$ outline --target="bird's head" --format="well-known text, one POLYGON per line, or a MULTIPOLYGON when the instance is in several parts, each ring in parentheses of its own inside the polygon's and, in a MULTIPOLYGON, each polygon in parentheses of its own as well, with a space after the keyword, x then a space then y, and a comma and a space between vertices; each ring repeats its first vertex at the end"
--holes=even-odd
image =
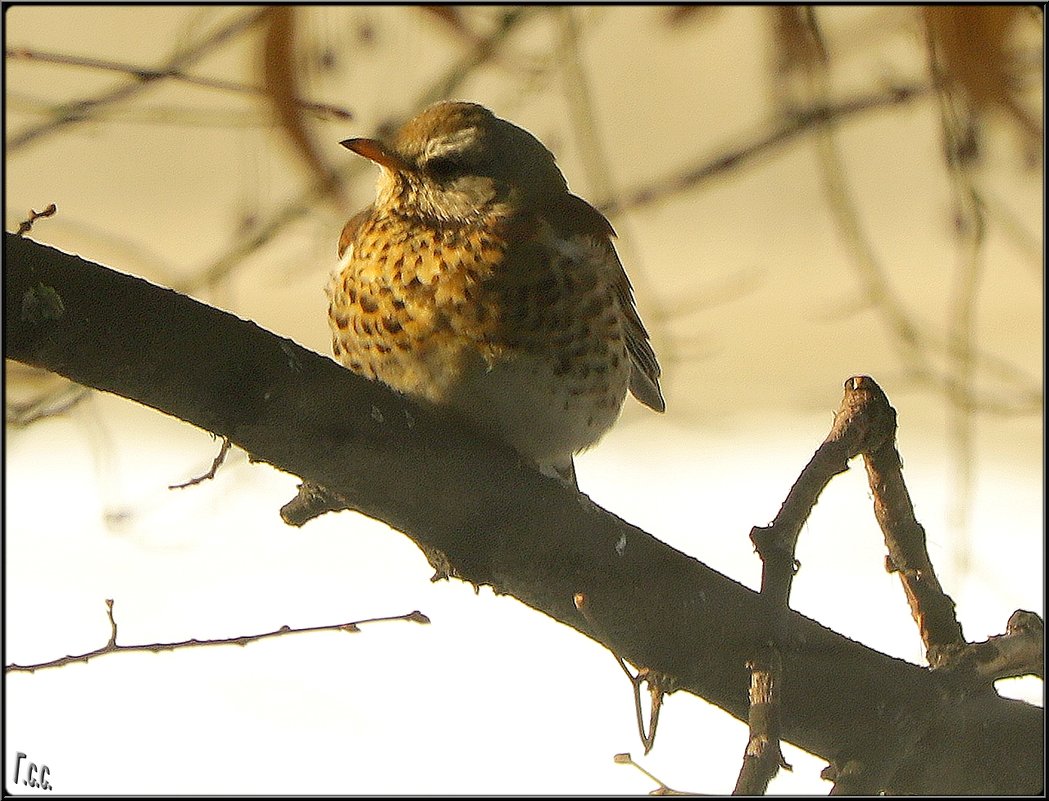
POLYGON ((443 222, 463 222, 482 214, 503 203, 511 210, 519 206, 538 207, 551 197, 566 194, 567 185, 550 152, 532 134, 496 116, 479 104, 463 102, 442 102, 431 106, 407 122, 388 143, 376 139, 358 138, 345 140, 340 144, 381 166, 376 206, 403 204, 416 214, 435 218, 443 222))

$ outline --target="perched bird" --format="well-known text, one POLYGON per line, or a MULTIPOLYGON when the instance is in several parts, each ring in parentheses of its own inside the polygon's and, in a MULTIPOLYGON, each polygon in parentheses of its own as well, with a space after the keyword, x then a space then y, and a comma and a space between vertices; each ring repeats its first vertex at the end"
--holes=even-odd
POLYGON ((635 305, 629 280, 611 242, 615 232, 602 214, 569 190, 553 156, 535 136, 474 103, 440 101, 406 123, 388 143, 363 138, 347 139, 340 144, 380 166, 376 200, 347 223, 339 240, 339 266, 328 289, 334 355, 347 368, 412 397, 450 408, 509 443, 544 472, 576 486, 572 455, 593 445, 616 421, 628 390, 643 404, 661 413, 666 407, 659 386, 660 369, 635 305))

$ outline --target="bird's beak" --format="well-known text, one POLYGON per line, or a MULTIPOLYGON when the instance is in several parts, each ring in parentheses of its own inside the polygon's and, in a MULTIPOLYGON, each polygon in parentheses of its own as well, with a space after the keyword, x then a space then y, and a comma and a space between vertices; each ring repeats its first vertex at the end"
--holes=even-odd
POLYGON ((365 138, 352 138, 340 142, 341 145, 377 164, 392 171, 402 172, 410 169, 408 162, 399 155, 392 151, 388 147, 378 140, 365 138))

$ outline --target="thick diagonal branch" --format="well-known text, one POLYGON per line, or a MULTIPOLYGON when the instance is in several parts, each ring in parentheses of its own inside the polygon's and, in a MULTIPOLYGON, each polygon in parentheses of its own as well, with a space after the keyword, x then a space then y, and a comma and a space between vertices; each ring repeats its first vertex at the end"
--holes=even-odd
MULTIPOLYGON (((742 666, 759 631, 760 606, 755 593, 655 539, 529 467, 510 450, 282 338, 194 300, 28 240, 5 233, 5 356, 141 402, 229 439, 258 458, 340 494, 362 511, 399 529, 425 549, 442 553, 457 576, 510 595, 603 643, 628 660, 673 677, 677 685, 744 719, 747 713, 747 675, 742 666), (604 632, 593 632, 574 605, 575 595, 584 593, 604 632)), ((877 760, 881 743, 902 738, 925 745, 892 767, 890 789, 896 792, 964 792, 975 785, 988 792, 1027 794, 1042 787, 1042 710, 1006 699, 968 699, 946 708, 937 675, 850 641, 797 614, 788 616, 791 640, 804 645, 783 656, 786 688, 783 738, 828 759, 855 752, 877 760), (963 752, 975 768, 945 773, 943 765, 963 752)))

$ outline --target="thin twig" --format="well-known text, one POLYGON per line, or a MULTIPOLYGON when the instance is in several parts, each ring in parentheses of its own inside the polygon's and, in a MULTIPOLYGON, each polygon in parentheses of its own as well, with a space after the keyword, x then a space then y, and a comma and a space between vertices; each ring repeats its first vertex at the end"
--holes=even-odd
MULTIPOLYGON (((646 755, 650 752, 654 744, 662 702, 665 695, 675 689, 674 681, 671 676, 646 668, 640 668, 636 674, 631 673, 621 655, 610 649, 612 655, 632 686, 638 732, 646 755), (641 698, 641 683, 648 683, 650 698, 650 707, 649 726, 645 726, 641 698)), ((588 598, 585 593, 576 593, 573 599, 576 608, 594 631, 598 638, 606 641, 609 639, 603 627, 592 615, 588 598)))
POLYGON ((114 600, 112 599, 106 599, 105 602, 107 611, 107 615, 110 625, 111 631, 109 639, 105 648, 110 649, 116 648, 117 629, 118 629, 113 612, 114 600))
POLYGON ((218 469, 223 463, 232 445, 231 440, 227 437, 223 437, 221 447, 219 452, 213 461, 210 469, 202 475, 179 484, 169 486, 169 489, 181 489, 196 485, 204 481, 214 479, 218 469))
POLYGON ((821 493, 833 477, 847 470, 849 460, 882 442, 894 429, 885 418, 883 409, 869 404, 870 394, 882 392, 871 378, 860 376, 846 380, 844 396, 829 433, 794 483, 771 525, 752 528, 750 537, 762 562, 762 572, 760 592, 764 611, 762 622, 768 633, 767 641, 755 643, 755 654, 749 661, 751 680, 750 737, 736 785, 736 794, 763 793, 779 768, 787 766, 779 745, 779 695, 782 684, 782 671, 779 647, 784 640, 792 579, 800 566, 795 557, 797 543, 802 529, 821 493))
MULTIPOLYGON (((867 449, 875 446, 894 433, 895 419, 885 419, 884 408, 870 405, 869 395, 882 392, 870 377, 856 376, 847 380, 841 405, 836 413, 830 432, 799 475, 771 524, 753 528, 750 536, 763 563, 761 593, 771 622, 785 619, 791 584, 798 565, 794 556, 801 531, 820 495, 832 478, 848 469, 848 461, 867 449)), ((772 624, 773 635, 778 626, 772 624)))
POLYGON ((61 667, 69 663, 86 662, 92 659, 109 653, 145 651, 156 653, 186 648, 228 645, 243 645, 264 639, 302 633, 325 631, 342 631, 352 633, 359 631, 359 626, 370 623, 396 621, 401 620, 425 624, 430 622, 427 616, 417 610, 403 615, 373 618, 350 622, 309 627, 293 628, 286 625, 274 631, 236 637, 208 640, 193 639, 170 643, 156 643, 136 645, 116 645, 117 625, 113 615, 113 599, 106 599, 107 615, 110 623, 111 633, 107 644, 93 651, 75 656, 67 656, 46 662, 25 665, 11 664, 5 666, 5 672, 34 672, 38 670, 61 667))
MULTIPOLYGON (((92 119, 96 121, 108 121, 116 119, 123 124, 178 126, 189 128, 245 129, 261 129, 273 127, 272 119, 261 106, 238 109, 229 106, 222 108, 150 103, 143 103, 130 106, 107 107, 94 113, 92 119)), ((6 108, 30 115, 50 117, 56 113, 56 106, 37 97, 9 89, 6 98, 6 108)))
POLYGON ((661 780, 632 759, 631 754, 627 752, 615 754, 613 760, 616 764, 632 766, 658 785, 656 789, 649 792, 650 796, 667 796, 690 795, 697 795, 690 792, 674 790, 661 780))

